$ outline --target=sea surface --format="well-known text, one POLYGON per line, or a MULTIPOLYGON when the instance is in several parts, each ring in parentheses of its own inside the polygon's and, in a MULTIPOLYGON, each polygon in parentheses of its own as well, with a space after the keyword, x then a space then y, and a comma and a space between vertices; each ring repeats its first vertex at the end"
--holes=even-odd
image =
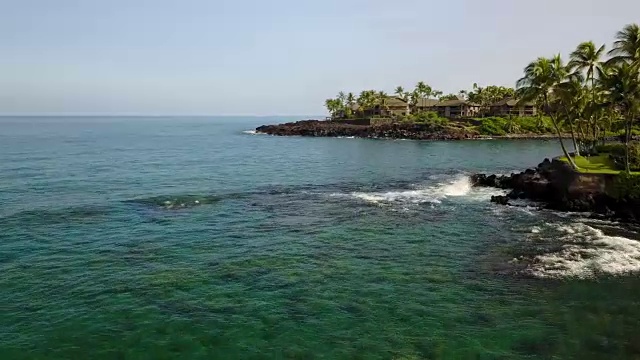
POLYGON ((488 202, 497 190, 471 188, 468 175, 475 172, 506 173, 522 170, 560 152, 556 141, 489 141, 433 142, 339 138, 272 137, 251 132, 257 125, 294 120, 290 118, 194 117, 123 117, 15 118, 0 118, 0 359, 616 359, 640 359, 640 236, 634 230, 616 223, 588 220, 588 214, 566 214, 537 209, 535 204, 522 202, 520 207, 503 207, 488 202))

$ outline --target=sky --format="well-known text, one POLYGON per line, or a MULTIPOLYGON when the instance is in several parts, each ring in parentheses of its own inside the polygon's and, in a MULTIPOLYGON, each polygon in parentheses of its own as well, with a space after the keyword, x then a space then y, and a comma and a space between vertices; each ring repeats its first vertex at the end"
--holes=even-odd
POLYGON ((538 57, 562 53, 565 57, 580 42, 590 40, 610 47, 614 34, 626 24, 640 21, 640 0, 634 0, 446 0, 154 0, 0 0, 0 114, 9 115, 280 115, 325 114, 324 100, 342 91, 356 93, 364 89, 376 89, 391 92, 399 85, 410 88, 421 80, 446 93, 472 88, 472 84, 513 86, 527 63, 538 57))

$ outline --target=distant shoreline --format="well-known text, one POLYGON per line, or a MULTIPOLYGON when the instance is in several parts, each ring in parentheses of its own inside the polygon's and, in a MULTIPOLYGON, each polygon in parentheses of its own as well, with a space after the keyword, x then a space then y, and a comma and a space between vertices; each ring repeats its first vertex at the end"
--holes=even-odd
MULTIPOLYGON (((295 122, 260 126, 255 129, 255 133, 279 136, 331 137, 343 137, 387 139, 434 140, 553 140, 558 138, 555 134, 537 134, 533 133, 498 135, 483 135, 462 126, 445 126, 427 123, 400 123, 369 125, 358 125, 343 123, 338 121, 308 120, 302 120, 295 122)), ((564 138, 570 138, 570 135, 565 135, 564 138)))

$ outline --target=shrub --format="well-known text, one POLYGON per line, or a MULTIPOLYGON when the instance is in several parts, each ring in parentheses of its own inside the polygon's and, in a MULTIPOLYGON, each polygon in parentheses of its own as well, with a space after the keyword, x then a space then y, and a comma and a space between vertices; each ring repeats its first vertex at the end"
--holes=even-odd
POLYGON ((446 118, 440 118, 436 112, 421 112, 421 113, 410 115, 411 122, 422 124, 432 124, 436 125, 445 126, 449 124, 449 120, 446 118))
POLYGON ((612 196, 619 199, 622 198, 640 199, 640 176, 638 175, 628 174, 623 172, 617 175, 613 183, 613 187, 611 191, 612 196))
POLYGON ((596 146, 596 150, 598 153, 617 154, 624 154, 624 148, 625 148, 624 144, 618 143, 608 143, 610 144, 605 144, 596 146))
POLYGON ((484 135, 488 135, 501 136, 507 134, 505 129, 506 125, 506 120, 502 118, 496 117, 485 118, 481 119, 482 122, 479 128, 479 132, 484 135))
POLYGON ((555 133, 552 123, 550 118, 545 116, 541 117, 519 117, 515 116, 510 118, 494 117, 480 118, 476 120, 482 121, 479 129, 480 133, 487 135, 503 135, 507 133, 519 134, 522 133, 555 133))
MULTIPOLYGON (((615 165, 618 170, 625 170, 625 160, 626 148, 625 144, 617 143, 609 144, 599 145, 596 147, 596 151, 601 154, 608 154, 613 161, 615 165)), ((640 143, 631 143, 629 151, 629 161, 631 170, 640 170, 640 143)))

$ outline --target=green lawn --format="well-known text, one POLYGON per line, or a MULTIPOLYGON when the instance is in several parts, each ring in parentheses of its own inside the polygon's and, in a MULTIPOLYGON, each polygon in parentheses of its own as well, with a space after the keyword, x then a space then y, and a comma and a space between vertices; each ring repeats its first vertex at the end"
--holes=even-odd
MULTIPOLYGON (((579 167, 579 171, 585 173, 612 174, 618 174, 622 171, 616 169, 613 163, 610 159, 608 154, 601 154, 597 156, 584 157, 580 156, 574 158, 575 164, 579 167)), ((560 160, 568 162, 567 157, 561 157, 560 160)), ((632 174, 640 175, 640 172, 632 172, 632 174)))

